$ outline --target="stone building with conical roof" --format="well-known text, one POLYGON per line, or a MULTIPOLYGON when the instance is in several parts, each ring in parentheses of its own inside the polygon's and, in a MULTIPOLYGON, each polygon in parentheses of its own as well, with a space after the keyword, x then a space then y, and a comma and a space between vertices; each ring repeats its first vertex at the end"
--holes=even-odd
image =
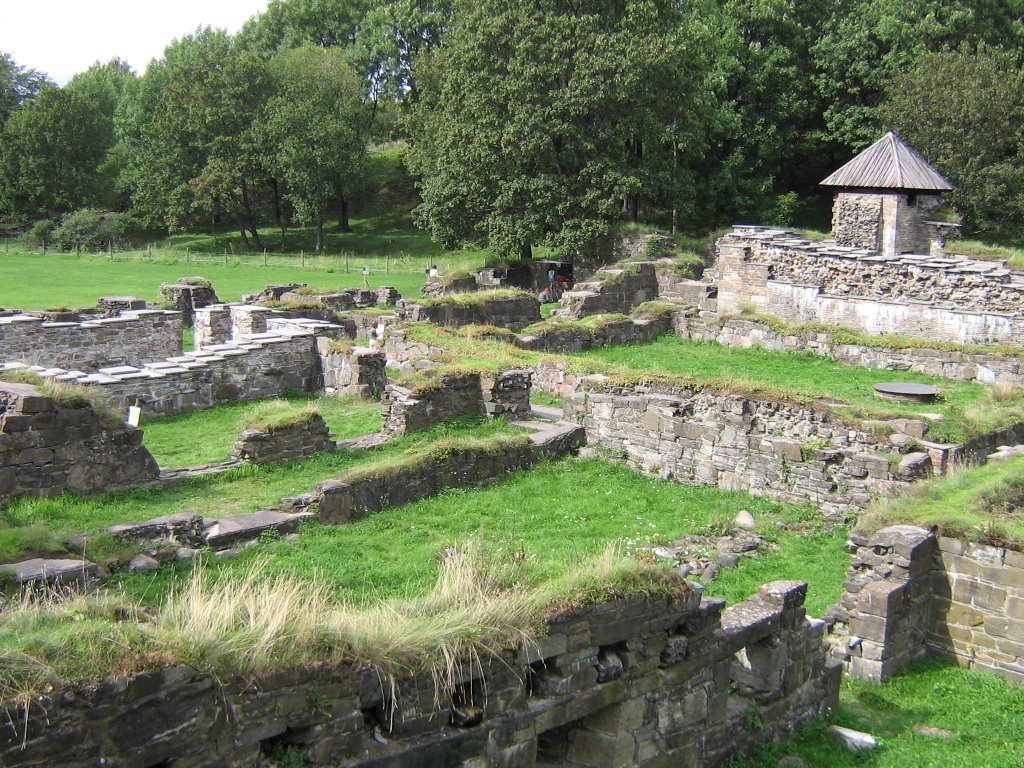
POLYGON ((947 238, 958 235, 959 225, 930 219, 942 205, 941 193, 953 189, 952 184, 897 134, 889 132, 821 182, 821 186, 837 188, 833 209, 833 235, 838 244, 867 248, 891 257, 905 253, 938 254, 947 238))

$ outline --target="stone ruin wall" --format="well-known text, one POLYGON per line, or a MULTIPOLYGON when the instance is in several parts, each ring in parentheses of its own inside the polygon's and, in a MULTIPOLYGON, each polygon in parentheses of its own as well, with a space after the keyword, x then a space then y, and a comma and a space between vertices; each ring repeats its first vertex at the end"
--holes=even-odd
POLYGON ((897 349, 836 342, 833 333, 820 330, 801 332, 781 332, 760 321, 737 317, 715 320, 677 312, 674 330, 682 338, 699 341, 713 341, 724 346, 739 348, 758 347, 773 351, 808 352, 843 363, 875 370, 910 371, 940 378, 958 381, 975 381, 986 384, 1007 384, 1024 387, 1024 357, 912 347, 897 349))
POLYGON ((902 334, 916 338, 981 344, 1008 343, 1024 345, 1024 274, 1005 269, 1000 262, 973 261, 967 258, 902 255, 889 258, 869 250, 829 243, 812 243, 790 233, 756 227, 740 227, 719 240, 717 247, 720 279, 717 309, 721 314, 737 314, 749 307, 792 323, 815 322, 852 328, 872 334, 902 334))
MULTIPOLYGON (((449 301, 442 300, 438 303, 429 305, 419 304, 412 300, 400 300, 396 306, 396 315, 399 320, 411 322, 427 321, 441 326, 488 325, 510 329, 526 327, 541 320, 539 305, 537 297, 525 294, 506 298, 490 298, 465 305, 459 303, 455 300, 449 301)), ((473 296, 485 297, 487 292, 479 292, 473 296)))
POLYGON ((87 404, 79 406, 61 405, 31 385, 0 382, 0 505, 20 497, 56 497, 67 491, 88 494, 139 487, 156 480, 160 474, 156 462, 142 443, 143 432, 120 424, 109 425, 87 404))
POLYGON ((528 370, 508 370, 497 374, 481 373, 450 374, 420 390, 395 384, 388 384, 382 399, 383 431, 388 435, 399 436, 425 430, 450 418, 468 414, 485 415, 489 418, 504 417, 521 418, 531 413, 530 397, 532 372, 528 370))
POLYGON ((255 338, 243 344, 228 344, 210 347, 201 352, 192 352, 136 367, 126 366, 105 369, 91 374, 62 373, 58 371, 47 371, 59 379, 98 388, 112 407, 123 410, 140 399, 143 409, 143 419, 149 416, 168 416, 241 400, 281 396, 291 388, 314 392, 319 382, 314 335, 268 336, 255 338))
POLYGON ((89 371, 104 367, 136 364, 182 354, 182 314, 172 311, 146 310, 129 310, 115 317, 72 322, 47 322, 37 317, 17 315, 0 318, 0 362, 14 362, 75 370, 89 371))
POLYGON ((840 192, 836 195, 833 204, 832 231, 837 242, 854 245, 876 251, 880 250, 880 235, 882 215, 882 200, 880 194, 840 192))
POLYGON ((1024 682, 1024 553, 996 546, 966 542, 908 525, 887 527, 871 535, 852 533, 847 548, 852 557, 841 602, 831 609, 829 619, 834 623, 833 654, 853 675, 877 681, 886 681, 913 659, 930 652, 955 660, 960 666, 997 673, 1012 681, 1024 682))
POLYGON ((235 443, 230 455, 231 460, 249 464, 284 463, 326 452, 330 452, 336 450, 336 445, 322 416, 317 414, 308 420, 268 432, 252 428, 244 429, 235 443))
POLYGON ((640 305, 659 296, 659 283, 654 262, 631 262, 626 268, 601 268, 588 280, 577 284, 562 296, 562 306, 558 311, 559 315, 578 319, 590 315, 614 313, 627 314, 640 305))
POLYGON ((909 453, 894 467, 888 456, 880 455, 871 435, 841 424, 830 423, 827 415, 810 407, 715 392, 665 389, 654 386, 625 387, 610 385, 600 376, 583 379, 581 388, 565 402, 565 418, 584 424, 588 443, 622 455, 632 464, 647 472, 668 474, 678 482, 708 485, 769 497, 793 504, 813 504, 834 520, 861 510, 878 494, 900 492, 915 479, 932 474, 931 458, 926 453, 909 453))
POLYGON ((649 768, 671 764, 698 768, 725 765, 733 755, 791 732, 796 726, 831 709, 837 704, 840 666, 827 659, 823 622, 804 616, 805 583, 773 581, 744 602, 725 610, 722 600, 703 598, 701 586, 684 584, 666 598, 634 596, 593 604, 547 618, 547 635, 534 643, 456 667, 450 689, 437 689, 430 677, 400 677, 391 688, 387 673, 363 661, 332 668, 319 666, 251 676, 240 682, 217 681, 183 665, 138 675, 116 683, 54 692, 27 707, 9 710, 0 725, 0 761, 9 768, 49 765, 90 768, 98 763, 148 768, 173 765, 194 768, 258 768, 264 749, 283 743, 301 750, 308 764, 416 768, 531 768, 536 765, 560 765, 569 768, 649 768))
POLYGON ((510 442, 492 450, 458 450, 440 457, 426 456, 415 464, 402 467, 400 474, 389 473, 351 476, 350 472, 336 479, 321 483, 314 494, 320 522, 326 524, 347 523, 352 518, 434 496, 448 489, 488 485, 503 479, 513 472, 534 467, 540 460, 561 458, 574 452, 583 445, 585 436, 581 427, 561 424, 530 434, 522 444, 510 442))
POLYGON ((386 361, 384 352, 363 347, 352 347, 346 351, 335 349, 333 340, 319 335, 316 339, 316 351, 319 367, 322 374, 322 385, 328 394, 359 397, 366 399, 380 399, 388 383, 385 367, 386 361))

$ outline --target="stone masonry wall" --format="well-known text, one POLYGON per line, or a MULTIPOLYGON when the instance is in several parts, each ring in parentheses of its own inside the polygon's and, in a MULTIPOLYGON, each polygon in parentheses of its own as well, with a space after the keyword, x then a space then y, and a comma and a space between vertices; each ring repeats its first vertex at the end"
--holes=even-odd
POLYGON ((0 362, 16 362, 81 370, 92 370, 103 367, 136 364, 182 354, 182 315, 178 311, 132 310, 111 318, 102 318, 80 322, 51 323, 40 318, 22 315, 0 317, 0 362))
POLYGON ((911 347, 897 349, 836 342, 832 333, 819 330, 803 332, 779 332, 762 322, 740 318, 727 318, 720 321, 680 313, 676 315, 675 331, 680 337, 701 341, 714 341, 725 346, 742 348, 759 347, 774 351, 809 352, 841 362, 875 370, 909 371, 957 381, 976 381, 987 384, 1002 383, 1024 387, 1024 357, 911 347))
POLYGON ((157 479, 160 473, 157 463, 142 443, 143 432, 130 427, 105 424, 89 404, 75 407, 60 405, 31 385, 1 382, 0 387, 0 505, 19 497, 55 497, 67 491, 85 494, 91 494, 136 487, 157 479))
POLYGON ((450 300, 443 298, 432 304, 419 304, 409 300, 400 300, 396 306, 396 314, 400 320, 415 322, 426 321, 445 326, 458 326, 478 324, 507 328, 521 328, 541 320, 537 297, 527 294, 521 294, 510 297, 492 297, 485 291, 472 294, 474 300, 463 305, 458 298, 466 294, 453 294, 450 300))
MULTIPOLYGON (((565 402, 565 418, 584 424, 589 445, 621 453, 631 463, 650 473, 668 473, 679 482, 716 486, 799 504, 811 503, 835 519, 864 508, 870 499, 881 493, 895 493, 907 487, 913 476, 891 467, 888 456, 876 454, 873 436, 843 425, 830 423, 827 414, 804 406, 715 392, 614 386, 597 376, 584 379, 581 388, 565 402)), ((925 454, 909 454, 930 466, 930 461, 925 454)))
POLYGON ((224 403, 283 395, 290 388, 311 392, 319 387, 319 377, 315 348, 315 338, 312 334, 285 336, 267 334, 241 343, 208 346, 204 351, 191 352, 137 367, 123 366, 108 368, 89 374, 52 369, 39 372, 44 375, 101 389, 105 397, 114 407, 123 409, 140 399, 144 416, 165 416, 208 408, 224 403))
POLYGON ((998 673, 1012 681, 1024 680, 1024 553, 937 535, 916 526, 901 525, 885 528, 870 536, 852 533, 847 548, 852 558, 842 599, 829 611, 833 625, 833 657, 844 662, 851 674, 878 681, 887 680, 913 658, 929 652, 952 658, 962 666, 998 673))
POLYGON ((717 309, 721 314, 736 314, 749 307, 793 323, 817 322, 848 327, 874 334, 897 333, 917 338, 982 344, 1001 343, 1024 344, 1024 274, 1008 270, 1001 262, 974 261, 963 257, 934 257, 920 254, 887 257, 866 249, 829 243, 812 243, 790 233, 756 227, 739 227, 718 241, 717 250, 720 279, 717 309))
POLYGON ((268 432, 256 429, 244 429, 230 454, 231 459, 252 464, 283 463, 335 450, 336 446, 323 419, 319 414, 315 414, 312 418, 306 421, 268 432))
POLYGON ((387 376, 385 370, 386 359, 384 352, 362 347, 353 347, 347 351, 334 345, 333 341, 326 337, 318 337, 315 342, 325 390, 330 394, 348 395, 375 400, 381 396, 387 385, 387 376))
POLYGON ((577 319, 589 315, 616 313, 627 314, 639 305, 658 297, 658 280, 654 262, 633 262, 623 268, 601 268, 588 281, 578 283, 562 296, 562 306, 558 314, 577 319))
POLYGON ((474 373, 446 375, 426 389, 415 390, 395 384, 388 384, 382 399, 383 431, 388 434, 398 436, 427 429, 452 417, 468 414, 485 414, 490 418, 501 416, 512 418, 527 416, 531 411, 529 400, 532 375, 529 370, 508 370, 495 375, 474 373))
POLYGON ((319 520, 326 524, 346 523, 353 517, 375 512, 439 494, 448 488, 463 488, 493 483, 518 470, 530 468, 542 460, 560 458, 578 449, 585 442, 582 428, 559 425, 530 435, 521 442, 509 441, 492 451, 474 450, 457 451, 440 458, 426 456, 416 464, 402 466, 400 473, 362 476, 347 473, 338 478, 319 484, 316 493, 319 520))
POLYGON ((451 685, 438 689, 429 677, 399 677, 392 686, 382 684, 390 675, 365 662, 247 676, 243 682, 217 681, 183 665, 139 675, 112 684, 52 692, 24 709, 12 707, 0 723, 0 761, 9 768, 49 765, 84 768, 100 764, 139 768, 172 765, 193 768, 258 768, 270 746, 286 744, 300 750, 308 764, 400 768, 523 768, 554 764, 580 768, 652 768, 671 764, 700 768, 725 765, 732 755, 778 737, 837 704, 839 668, 825 659, 822 622, 806 619, 803 606, 806 584, 773 581, 748 600, 723 611, 724 601, 702 598, 700 586, 680 584, 666 597, 627 596, 549 616, 545 638, 455 667, 451 685))
POLYGON ((833 206, 832 231, 837 242, 861 247, 876 251, 880 249, 880 237, 882 213, 882 203, 880 195, 869 193, 857 193, 841 192, 836 195, 833 206))
POLYGON ((605 322, 584 328, 576 324, 553 322, 542 330, 519 334, 515 340, 516 345, 524 349, 563 353, 580 351, 608 346, 650 341, 671 331, 674 324, 672 311, 649 316, 632 319, 616 317, 605 322))

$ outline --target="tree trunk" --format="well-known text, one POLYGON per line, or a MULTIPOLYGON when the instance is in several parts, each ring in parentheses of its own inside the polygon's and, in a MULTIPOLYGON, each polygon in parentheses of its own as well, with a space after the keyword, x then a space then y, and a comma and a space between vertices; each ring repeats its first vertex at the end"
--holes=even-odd
POLYGON ((282 228, 282 210, 279 183, 274 178, 271 182, 273 205, 273 222, 276 228, 282 228))
POLYGON ((240 216, 238 224, 239 228, 239 232, 246 250, 251 250, 250 242, 248 237, 247 228, 243 217, 240 216))
POLYGON ((520 246, 519 253, 519 258, 524 261, 530 261, 533 259, 532 244, 527 243, 520 246))
POLYGON ((349 219, 350 213, 350 205, 348 199, 343 196, 339 199, 338 220, 337 231, 344 233, 349 233, 353 232, 349 219))
POLYGON ((324 217, 322 212, 317 214, 316 222, 315 237, 314 250, 317 255, 321 255, 323 251, 324 229, 324 217))

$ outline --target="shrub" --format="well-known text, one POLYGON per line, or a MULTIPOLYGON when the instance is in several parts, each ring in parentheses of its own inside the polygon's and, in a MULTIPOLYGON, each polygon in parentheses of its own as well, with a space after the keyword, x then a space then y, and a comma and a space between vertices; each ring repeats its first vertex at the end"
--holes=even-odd
POLYGON ((44 219, 34 223, 29 231, 28 236, 31 243, 35 245, 44 245, 52 240, 53 233, 57 225, 52 219, 44 219))
POLYGON ((96 250, 106 247, 114 248, 120 246, 139 230, 139 224, 130 214, 100 211, 96 209, 84 208, 65 215, 58 226, 52 232, 52 239, 56 247, 65 250, 96 250))

